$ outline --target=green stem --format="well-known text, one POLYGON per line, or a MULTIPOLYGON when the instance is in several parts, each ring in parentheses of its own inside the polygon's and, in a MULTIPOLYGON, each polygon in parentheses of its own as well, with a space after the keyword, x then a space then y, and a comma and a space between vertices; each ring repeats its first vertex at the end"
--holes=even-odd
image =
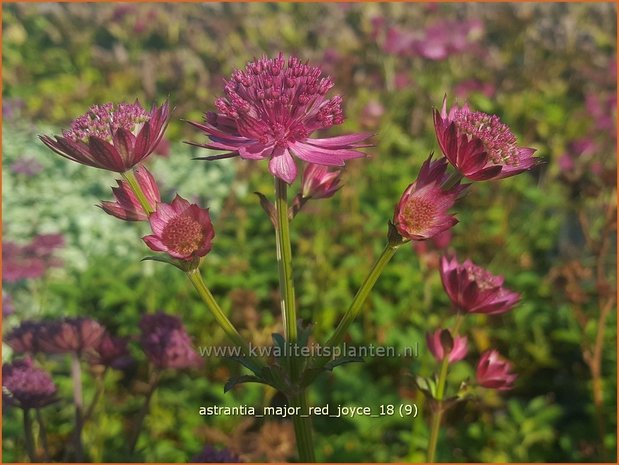
POLYGON ((44 453, 44 459, 47 463, 49 460, 49 450, 47 436, 47 432, 46 428, 41 412, 40 408, 36 408, 36 414, 37 422, 39 426, 39 436, 44 453))
POLYGON ((83 427, 83 403, 82 384, 81 367, 78 352, 72 352, 71 357, 71 368, 73 387, 73 398, 75 409, 74 447, 75 451, 75 459, 78 463, 83 461, 82 431, 83 427))
POLYGON ((32 422, 28 408, 23 408, 23 420, 25 439, 25 444, 27 453, 31 462, 37 462, 36 454, 35 450, 34 439, 32 429, 32 422))
POLYGON ((224 313, 219 305, 206 285, 199 270, 195 269, 185 273, 210 311, 220 326, 232 342, 243 350, 245 355, 249 355, 250 351, 248 345, 224 313))
POLYGON ((313 445, 313 438, 311 420, 309 416, 307 397, 307 391, 304 389, 296 395, 291 396, 290 403, 292 407, 300 407, 299 415, 293 415, 293 420, 299 458, 300 462, 307 463, 314 463, 316 460, 313 445))
POLYGON ((281 293, 281 308, 287 343, 295 344, 297 340, 297 327, 294 288, 292 269, 292 257, 290 236, 287 193, 287 184, 278 178, 275 179, 276 213, 277 222, 275 230, 276 234, 277 256, 279 276, 279 281, 281 293))
POLYGON ((151 206, 138 181, 133 170, 129 170, 121 174, 127 182, 135 194, 137 198, 145 212, 149 215, 155 211, 152 205, 151 206))
POLYGON ((393 245, 387 244, 380 256, 373 266, 354 298, 349 308, 340 322, 337 327, 334 334, 330 337, 326 344, 326 347, 334 347, 339 345, 343 341, 344 337, 350 326, 360 312, 366 300, 379 277, 395 253, 398 247, 393 245))
POLYGON ((433 413, 429 443, 428 445, 427 458, 428 463, 434 463, 441 421, 444 411, 442 402, 444 394, 449 362, 448 356, 446 355, 442 362, 438 382, 436 399, 437 403, 436 408, 433 413))
MULTIPOLYGON (((287 183, 275 177, 276 217, 276 223, 275 227, 280 290, 281 294, 281 308, 287 343, 293 346, 297 341, 297 324, 292 266, 292 257, 289 222, 289 208, 287 194, 287 183)), ((289 396, 289 402, 292 407, 299 407, 299 415, 293 416, 293 421, 299 458, 300 462, 315 462, 312 435, 311 419, 308 414, 307 395, 306 389, 299 388, 297 392, 289 396)), ((290 378, 293 386, 297 386, 300 369, 297 358, 291 355, 290 360, 290 378)))
POLYGON ((133 454, 143 427, 144 421, 149 410, 152 397, 158 385, 160 376, 159 370, 155 368, 149 380, 149 389, 143 404, 138 415, 137 423, 129 442, 129 451, 132 456, 133 454))
MULTIPOLYGON (((433 463, 435 459, 436 450, 442 417, 444 413, 443 402, 444 395, 449 364, 449 353, 445 353, 441 365, 438 382, 436 398, 437 404, 432 416, 431 430, 427 454, 427 459, 428 463, 433 463)), ((459 311, 456 316, 455 324, 452 332, 454 337, 458 335, 457 334, 463 321, 462 315, 459 311)))

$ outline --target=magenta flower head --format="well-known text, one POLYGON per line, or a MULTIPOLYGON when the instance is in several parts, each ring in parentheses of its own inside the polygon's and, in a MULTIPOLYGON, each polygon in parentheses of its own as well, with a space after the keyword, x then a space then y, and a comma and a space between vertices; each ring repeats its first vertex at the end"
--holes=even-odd
POLYGON ((446 98, 445 96, 441 111, 434 109, 434 122, 436 135, 441 149, 452 165, 464 176, 475 181, 506 178, 530 169, 539 164, 539 159, 532 157, 536 149, 517 146, 515 137, 507 125, 501 122, 498 116, 470 110, 467 105, 460 107, 454 106, 447 113, 446 98))
POLYGON ((341 175, 341 170, 338 169, 331 171, 325 166, 310 163, 305 167, 302 178, 302 197, 306 199, 312 198, 315 199, 321 199, 328 198, 334 195, 340 187, 341 175))
POLYGON ((203 159, 225 158, 237 155, 245 159, 256 160, 269 159, 269 170, 272 175, 290 184, 297 178, 297 166, 291 154, 306 162, 329 166, 343 166, 346 160, 361 157, 365 155, 356 149, 367 145, 359 145, 371 135, 363 133, 326 138, 310 138, 313 132, 340 124, 344 121, 341 96, 335 96, 329 99, 325 95, 334 85, 330 77, 322 77, 321 69, 301 62, 297 57, 290 57, 287 62, 281 52, 275 59, 264 57, 248 63, 244 70, 235 71, 225 86, 225 96, 216 101, 217 112, 206 113, 204 123, 190 123, 207 134, 210 140, 209 144, 192 144, 211 149, 224 150, 228 153, 203 159))
POLYGON ((88 351, 96 350, 105 332, 105 328, 99 323, 93 319, 82 317, 75 318, 66 318, 61 320, 48 322, 42 322, 40 327, 36 334, 38 338, 38 347, 40 351, 50 354, 75 352, 79 354, 88 351))
POLYGON ((200 208, 197 204, 191 204, 186 200, 177 195, 171 204, 159 203, 156 210, 149 218, 150 225, 154 234, 143 238, 144 242, 153 250, 168 253, 171 257, 182 260, 189 261, 205 256, 211 249, 214 232, 208 210, 200 208))
POLYGON ((493 315, 504 313, 510 310, 520 299, 520 295, 503 287, 504 281, 503 276, 496 276, 467 259, 464 263, 459 264, 456 258, 442 257, 439 270, 444 288, 457 311, 468 313, 478 313, 493 315))
POLYGON ((160 312, 150 315, 144 315, 139 324, 141 330, 140 345, 152 363, 160 369, 171 368, 182 369, 201 365, 202 360, 198 354, 192 347, 191 341, 180 319, 174 316, 160 312))
POLYGON ((40 408, 48 405, 56 401, 56 387, 52 379, 47 372, 33 366, 32 360, 29 357, 24 359, 15 361, 10 364, 3 364, 2 369, 2 377, 3 397, 8 403, 23 409, 40 408))
POLYGON ((513 384, 518 376, 512 373, 512 364, 508 361, 502 358, 496 350, 489 350, 482 354, 477 366, 476 373, 476 377, 479 384, 483 387, 500 390, 508 390, 513 388, 513 384))
POLYGON ((455 217, 449 214, 448 210, 452 207, 456 200, 466 189, 469 185, 462 185, 458 182, 452 187, 445 190, 440 186, 449 178, 446 174, 447 162, 445 158, 432 161, 432 153, 423 164, 415 182, 407 187, 395 209, 393 222, 399 234, 404 238, 410 240, 425 240, 433 237, 440 233, 453 227, 458 221, 455 217))
POLYGON ((426 333, 426 340, 429 350, 436 360, 440 363, 445 358, 445 354, 448 354, 448 359, 449 363, 454 363, 463 359, 466 355, 468 351, 468 344, 466 336, 460 336, 452 337, 448 329, 439 329, 432 333, 426 333))
POLYGON ((130 104, 123 103, 116 105, 111 103, 91 106, 88 112, 73 121, 70 129, 63 132, 63 136, 40 136, 41 141, 59 155, 82 164, 115 172, 124 172, 132 168, 153 152, 159 143, 167 126, 170 112, 167 101, 160 107, 153 106, 149 113, 137 102, 130 104))
MULTIPOLYGON (((144 210, 138 199, 126 180, 118 180, 118 186, 112 189, 116 202, 103 201, 100 206, 105 212, 120 219, 128 221, 144 221, 148 219, 148 215, 144 210)), ((136 179, 149 204, 154 206, 161 201, 158 187, 151 173, 144 167, 135 168, 135 173, 136 179)))

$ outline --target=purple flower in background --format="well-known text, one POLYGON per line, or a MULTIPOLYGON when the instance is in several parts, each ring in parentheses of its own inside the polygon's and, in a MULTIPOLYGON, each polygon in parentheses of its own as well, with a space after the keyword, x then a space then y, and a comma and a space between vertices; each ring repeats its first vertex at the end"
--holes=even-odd
POLYGON ((2 373, 3 399, 9 403, 23 409, 40 408, 50 404, 56 401, 56 386, 48 373, 41 369, 34 367, 31 358, 27 358, 8 364, 3 364, 2 373))
POLYGON ((234 453, 229 449, 225 448, 219 450, 210 445, 206 445, 202 451, 191 459, 191 463, 239 463, 243 462, 238 455, 234 453))
POLYGON ((458 97, 462 99, 466 99, 473 93, 479 93, 489 98, 494 96, 496 92, 496 88, 492 83, 484 82, 479 80, 473 79, 469 79, 460 82, 455 86, 454 90, 454 94, 458 97))
POLYGON ((520 300, 520 295, 504 287, 504 280, 503 276, 496 276, 467 259, 460 265, 456 258, 442 257, 440 265, 440 275, 445 290, 457 311, 467 313, 480 313, 490 315, 500 314, 509 311, 520 300))
POLYGON ((141 330, 140 345, 152 363, 159 369, 172 368, 180 369, 201 366, 202 360, 198 354, 192 347, 191 341, 180 319, 174 316, 160 312, 150 315, 144 315, 139 324, 141 330))
POLYGON ((496 350, 490 350, 482 354, 477 366, 476 373, 476 377, 479 384, 483 387, 500 390, 508 390, 513 388, 513 384, 517 378, 516 374, 512 373, 512 364, 508 361, 502 358, 496 350))
POLYGON ((14 313, 14 309, 12 297, 7 293, 6 294, 3 290, 2 297, 2 317, 10 315, 14 313))
POLYGON ((105 332, 105 328, 99 323, 92 319, 84 317, 79 317, 75 318, 67 318, 60 320, 46 322, 42 322, 36 333, 38 350, 50 354, 71 352, 82 353, 88 351, 96 350, 105 332))
POLYGON ((15 352, 22 353, 34 353, 39 350, 38 343, 40 339, 39 333, 43 325, 39 322, 27 320, 21 322, 19 326, 13 329, 5 336, 4 340, 15 352))
POLYGON ((89 357, 89 362, 95 365, 101 365, 119 370, 123 370, 132 364, 133 360, 128 350, 128 339, 113 336, 106 332, 102 337, 99 343, 89 357))
MULTIPOLYGON (((105 212, 117 218, 128 221, 144 221, 148 219, 148 216, 129 184, 124 180, 117 180, 118 186, 111 188, 116 201, 103 201, 100 206, 105 212)), ((151 173, 144 167, 135 168, 135 177, 149 204, 154 207, 161 201, 160 196, 159 189, 151 173)))
POLYGON ((366 145, 360 144, 371 135, 362 133, 325 138, 310 138, 315 131, 341 124, 344 120, 341 96, 326 98, 326 94, 334 85, 330 78, 323 77, 320 69, 303 62, 295 57, 290 57, 287 62, 281 52, 275 59, 264 57, 248 63, 245 69, 235 71, 225 86, 225 96, 216 100, 217 112, 206 113, 204 124, 190 123, 207 134, 210 140, 208 144, 193 144, 201 147, 226 151, 225 154, 202 158, 208 160, 238 156, 244 159, 258 160, 269 159, 269 172, 274 176, 290 184, 297 178, 297 166, 291 154, 306 162, 329 166, 344 166, 346 160, 365 156, 357 149, 366 145))
POLYGON ((123 103, 116 105, 111 103, 91 106, 88 112, 73 121, 70 129, 63 132, 63 136, 40 136, 41 141, 57 154, 74 161, 85 165, 116 172, 124 172, 132 168, 152 153, 160 142, 167 126, 170 112, 167 101, 160 107, 153 106, 150 112, 145 111, 137 101, 132 104, 123 103))
POLYGON ((3 281, 10 282, 14 282, 26 279, 30 279, 42 277, 47 268, 60 266, 61 262, 52 256, 53 252, 64 244, 64 240, 61 234, 45 234, 36 236, 30 243, 23 246, 11 241, 4 242, 2 249, 2 257, 3 281))
POLYGON ((35 176, 43 170, 43 166, 35 159, 31 157, 21 157, 10 166, 10 171, 14 174, 20 174, 29 177, 35 176))

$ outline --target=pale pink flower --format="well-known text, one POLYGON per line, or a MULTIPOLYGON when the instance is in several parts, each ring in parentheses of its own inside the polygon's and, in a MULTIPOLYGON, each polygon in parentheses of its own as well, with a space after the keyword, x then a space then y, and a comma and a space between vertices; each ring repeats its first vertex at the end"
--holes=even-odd
POLYGON ((177 195, 171 204, 159 203, 156 210, 149 218, 150 225, 154 234, 143 238, 144 242, 153 250, 168 253, 171 257, 182 260, 192 260, 206 255, 211 249, 211 245, 214 233, 208 210, 200 208, 197 204, 191 204, 186 200, 177 195))
POLYGON ((445 190, 441 185, 449 178, 446 174, 447 162, 445 158, 433 161, 431 154, 421 167, 417 180, 406 189, 396 207, 393 222, 399 234, 404 238, 411 240, 423 240, 428 239, 452 227, 458 222, 456 218, 449 214, 449 210, 458 198, 468 186, 457 183, 453 186, 445 190))

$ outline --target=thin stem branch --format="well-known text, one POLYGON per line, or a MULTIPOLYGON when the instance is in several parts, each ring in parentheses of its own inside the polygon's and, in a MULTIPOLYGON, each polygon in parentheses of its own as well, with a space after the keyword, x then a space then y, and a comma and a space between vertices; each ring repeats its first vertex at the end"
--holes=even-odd
POLYGON ((160 373, 158 369, 155 368, 149 380, 149 388, 143 404, 139 412, 137 421, 128 445, 130 455, 134 455, 133 454, 143 427, 144 421, 149 411, 151 399, 158 385, 160 377, 160 373))
POLYGON ((42 411, 38 408, 35 410, 36 414, 37 422, 39 426, 39 436, 44 453, 44 461, 49 462, 49 450, 47 436, 47 432, 46 428, 41 412, 42 411))
POLYGON ((436 400, 437 404, 435 409, 433 412, 432 422, 427 454, 427 459, 428 463, 434 463, 436 455, 436 450, 442 417, 444 412, 443 405, 443 400, 449 363, 449 357, 446 355, 442 362, 438 382, 436 400))
POLYGON ((379 277, 395 253, 398 247, 387 244, 380 256, 371 269, 355 296, 350 306, 339 323, 333 335, 327 340, 326 347, 334 347, 340 345, 350 326, 360 312, 366 300, 379 277))
POLYGON ((194 286, 198 293, 217 322, 232 342, 243 350, 246 355, 250 354, 248 344, 241 336, 220 307, 205 283, 199 270, 195 269, 185 273, 194 286))
POLYGON ((80 360, 78 352, 72 352, 71 357, 71 368, 73 388, 73 399, 75 407, 75 418, 74 439, 75 459, 78 463, 83 461, 82 431, 83 427, 83 404, 82 381, 80 360))
POLYGON ((138 181, 132 168, 131 169, 121 174, 125 180, 126 180, 133 191, 145 212, 149 215, 155 211, 153 206, 151 206, 138 181))
POLYGON ((94 394, 89 406, 86 410, 86 412, 84 415, 83 422, 86 423, 92 416, 97 403, 103 392, 105 388, 104 383, 106 375, 108 371, 108 367, 106 367, 101 375, 97 377, 97 388, 95 394, 94 394))

